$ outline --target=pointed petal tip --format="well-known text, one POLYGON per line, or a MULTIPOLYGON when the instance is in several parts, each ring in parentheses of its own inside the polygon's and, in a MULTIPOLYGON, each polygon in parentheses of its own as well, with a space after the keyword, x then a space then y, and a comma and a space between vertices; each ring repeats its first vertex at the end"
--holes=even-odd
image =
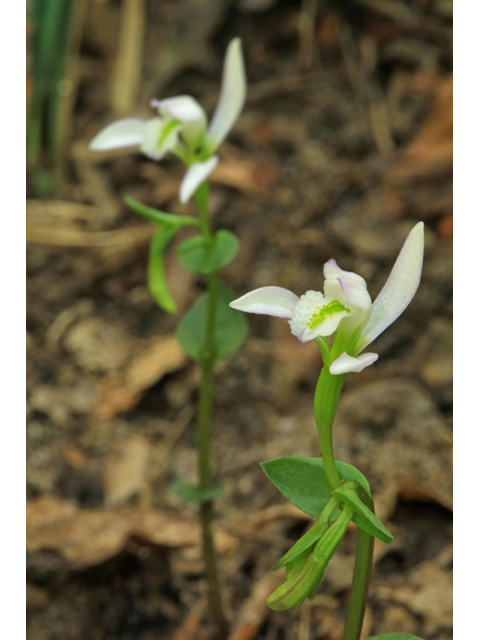
POLYGON ((112 123, 100 131, 89 144, 89 149, 93 151, 104 151, 139 145, 143 142, 146 121, 140 119, 132 118, 127 118, 112 123))
POLYGON ((246 78, 241 39, 237 37, 231 40, 227 48, 224 62, 221 89, 218 102, 207 132, 207 137, 214 150, 220 145, 233 127, 241 112, 246 98, 246 78))
POLYGON ((409 233, 405 241, 389 276, 385 284, 373 304, 372 313, 355 346, 356 353, 360 352, 377 337, 401 315, 413 299, 420 283, 423 264, 424 248, 424 222, 418 222, 409 233))

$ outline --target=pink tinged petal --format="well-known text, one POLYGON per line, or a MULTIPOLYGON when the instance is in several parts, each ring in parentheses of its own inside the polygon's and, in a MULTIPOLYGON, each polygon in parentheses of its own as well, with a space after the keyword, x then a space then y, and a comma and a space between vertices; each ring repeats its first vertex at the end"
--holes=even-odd
POLYGON ((339 267, 334 259, 330 259, 324 266, 325 283, 324 288, 325 295, 327 295, 337 299, 338 286, 349 305, 353 305, 365 311, 370 311, 372 305, 370 296, 368 292, 366 283, 364 279, 356 273, 344 271, 339 267))
POLYGON ((145 123, 144 134, 140 150, 145 155, 157 161, 161 159, 178 144, 178 135, 179 127, 170 131, 167 136, 162 136, 163 129, 169 123, 159 117, 155 117, 145 123))
POLYGON ((205 111, 195 99, 189 96, 178 96, 178 97, 166 99, 160 101, 156 100, 152 100, 150 104, 160 110, 160 113, 165 112, 173 118, 182 122, 197 122, 206 126, 207 120, 205 111))
POLYGON ((299 300, 298 296, 286 289, 274 286, 268 286, 254 290, 235 300, 230 303, 230 307, 247 313, 251 313, 267 315, 291 319, 295 308, 299 300))
POLYGON ((213 156, 208 160, 201 163, 195 163, 190 166, 185 175, 180 186, 180 191, 179 195, 181 203, 186 203, 192 196, 203 181, 207 178, 217 165, 219 159, 217 156, 213 156))
POLYGON ((146 121, 140 119, 128 118, 113 123, 105 128, 90 142, 89 147, 91 150, 98 151, 110 150, 132 146, 140 145, 144 138, 144 133, 146 121))
POLYGON ((355 346, 356 353, 360 352, 401 315, 413 298, 419 286, 423 262, 424 244, 424 222, 419 222, 412 230, 406 240, 399 254, 387 281, 373 304, 371 316, 363 330, 355 346))
POLYGON ((341 356, 340 356, 330 365, 329 372, 333 375, 339 375, 351 372, 360 372, 365 368, 376 362, 379 356, 374 353, 366 353, 357 357, 353 357, 344 352, 341 356))
POLYGON ((226 54, 223 71, 222 83, 219 100, 214 114, 207 132, 207 136, 213 146, 213 150, 217 148, 225 138, 232 128, 242 110, 246 96, 246 79, 240 38, 235 38, 229 43, 226 54))

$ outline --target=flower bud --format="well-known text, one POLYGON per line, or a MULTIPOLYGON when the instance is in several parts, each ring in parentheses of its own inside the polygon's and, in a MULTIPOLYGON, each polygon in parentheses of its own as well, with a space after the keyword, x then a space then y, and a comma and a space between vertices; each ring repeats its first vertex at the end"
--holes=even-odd
POLYGON ((332 525, 315 545, 312 552, 311 548, 306 550, 287 565, 284 583, 268 598, 267 603, 270 608, 277 611, 296 608, 302 604, 308 596, 311 600, 315 597, 318 587, 323 580, 324 571, 346 531, 354 512, 350 507, 345 507, 337 521, 332 525))

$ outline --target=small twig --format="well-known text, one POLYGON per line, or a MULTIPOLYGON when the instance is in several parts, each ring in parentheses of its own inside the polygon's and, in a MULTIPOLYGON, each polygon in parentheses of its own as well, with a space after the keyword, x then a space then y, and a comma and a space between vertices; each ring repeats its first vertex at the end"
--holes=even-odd
POLYGON ((309 640, 310 635, 311 621, 311 609, 312 603, 308 600, 306 600, 303 605, 300 609, 300 620, 298 636, 298 640, 309 640))
POLYGON ((298 25, 299 37, 299 47, 298 64, 300 68, 310 69, 313 65, 316 52, 315 39, 315 21, 317 9, 317 0, 302 0, 298 25))
POLYGON ((283 570, 275 573, 269 573, 256 582, 249 598, 245 603, 242 608, 239 615, 239 620, 237 624, 229 637, 229 640, 254 640, 260 627, 263 623, 269 612, 267 601, 268 596, 280 585, 283 579, 283 570))
POLYGON ((111 104, 113 113, 117 116, 122 117, 131 113, 135 106, 140 90, 142 76, 141 72, 143 55, 145 16, 144 0, 124 0, 122 10, 118 49, 113 71, 111 94, 111 104))
POLYGON ((196 411, 191 407, 185 407, 171 428, 162 445, 161 449, 158 455, 158 463, 162 463, 171 452, 183 435, 190 423, 196 411))

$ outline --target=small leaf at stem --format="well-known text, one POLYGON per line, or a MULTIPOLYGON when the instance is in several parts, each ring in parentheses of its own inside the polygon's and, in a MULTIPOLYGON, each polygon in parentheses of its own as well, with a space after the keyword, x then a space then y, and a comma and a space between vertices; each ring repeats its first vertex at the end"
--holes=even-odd
MULTIPOLYGON (((215 359, 219 360, 225 358, 239 348, 246 338, 247 334, 247 325, 244 315, 228 305, 236 297, 228 286, 221 282, 219 284, 214 334, 215 350, 215 359)), ((201 360, 202 350, 204 346, 208 303, 208 293, 201 296, 190 308, 177 326, 176 335, 181 346, 188 355, 197 361, 201 360)))
POLYGON ((386 543, 390 543, 393 539, 392 535, 370 509, 363 503, 355 489, 355 482, 348 482, 343 485, 333 492, 333 495, 354 511, 355 515, 354 521, 362 530, 386 543))
POLYGON ((199 222, 196 218, 189 216, 180 216, 178 215, 165 213, 144 205, 127 195, 124 198, 125 203, 137 213, 148 220, 157 224, 167 225, 179 229, 185 226, 199 226, 199 222))
POLYGON ((210 501, 221 495, 224 489, 224 485, 222 484, 211 487, 207 489, 200 489, 199 487, 183 482, 177 482, 170 485, 169 490, 178 497, 187 502, 194 502, 201 503, 210 501))
POLYGON ((169 313, 174 314, 177 310, 176 304, 170 293, 166 279, 163 254, 167 246, 175 234, 178 232, 179 228, 171 227, 162 225, 155 234, 152 239, 150 248, 148 264, 148 285, 150 293, 159 306, 169 313))
POLYGON ((213 238, 213 243, 209 244, 204 237, 200 235, 189 238, 180 244, 177 250, 177 258, 184 268, 189 271, 206 275, 210 274, 220 269, 230 263, 235 257, 238 251, 238 240, 234 234, 225 230, 221 230, 216 233, 213 238))
MULTIPOLYGON (((323 467, 323 462, 321 458, 285 457, 261 463, 262 469, 273 483, 290 502, 306 513, 316 518, 319 516, 332 496, 332 492, 323 467)), ((368 482, 361 472, 349 464, 339 461, 334 461, 341 480, 356 480, 370 496, 370 490, 368 482)), ((340 512, 338 508, 332 515, 332 520, 338 517, 340 512)))

